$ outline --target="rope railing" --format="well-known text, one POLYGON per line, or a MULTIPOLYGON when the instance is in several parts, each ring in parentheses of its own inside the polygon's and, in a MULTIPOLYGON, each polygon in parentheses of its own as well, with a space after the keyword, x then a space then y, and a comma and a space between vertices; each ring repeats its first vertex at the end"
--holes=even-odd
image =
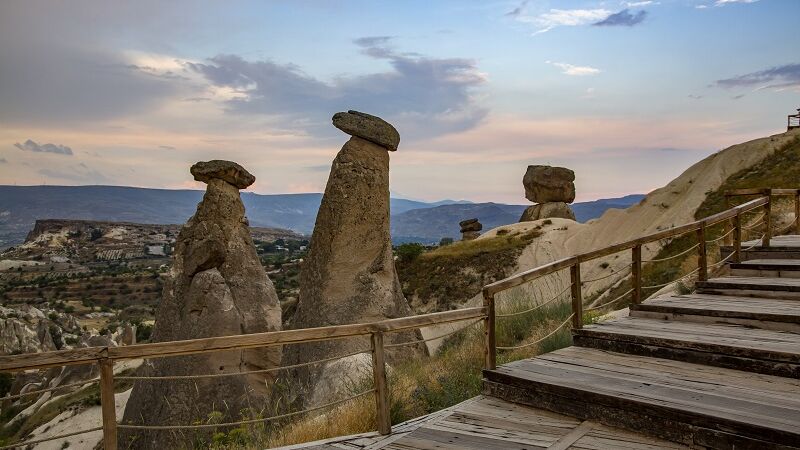
POLYGON ((741 228, 748 231, 757 231, 766 223, 763 221, 755 223, 748 226, 742 225, 741 228))
POLYGON ((239 372, 233 372, 213 374, 187 375, 144 376, 123 376, 115 377, 115 380, 126 381, 149 380, 171 380, 194 379, 219 378, 236 376, 240 376, 263 373, 270 373, 274 372, 319 364, 360 354, 365 353, 370 353, 372 349, 365 349, 342 355, 291 365, 273 368, 239 372))
POLYGON ((754 248, 759 246, 762 245, 763 241, 763 239, 765 235, 762 234, 762 236, 756 239, 756 243, 749 247, 741 249, 743 250, 741 251, 746 251, 754 249, 754 248))
POLYGON ((55 387, 48 388, 12 395, 10 395, 0 398, 0 400, 10 400, 43 393, 79 386, 86 386, 84 385, 95 383, 99 381, 99 378, 95 378, 89 380, 67 384, 55 387))
POLYGON ((672 284, 676 283, 686 278, 699 272, 700 268, 697 268, 675 280, 660 284, 656 285, 644 286, 642 286, 642 289, 648 289, 661 288, 666 286, 672 284))
POLYGON ((582 284, 587 284, 606 279, 613 276, 625 271, 629 271, 630 269, 630 265, 626 265, 621 268, 608 274, 598 277, 591 279, 586 280, 582 280, 582 284))
POLYGON ((19 442, 12 444, 0 447, 0 450, 5 450, 15 448, 27 447, 33 445, 78 435, 98 431, 103 431, 103 426, 62 434, 40 439, 19 442))
POLYGON ((499 350, 514 350, 529 347, 540 343, 552 336, 557 332, 563 328, 575 315, 573 312, 570 316, 555 329, 543 337, 532 342, 516 346, 497 346, 496 349, 499 350))
POLYGON ((722 265, 734 256, 735 256, 735 253, 731 252, 729 255, 717 262, 711 265, 710 267, 714 267, 715 268, 722 265))
POLYGON ((178 430, 203 429, 229 427, 259 423, 269 422, 315 411, 338 405, 375 392, 374 388, 351 396, 315 407, 289 413, 263 418, 252 419, 233 422, 210 424, 180 425, 145 425, 117 424, 117 429, 150 430, 178 430))
POLYGON ((484 320, 485 319, 481 318, 465 325, 465 326, 451 331, 438 336, 428 338, 405 342, 392 344, 384 344, 384 348, 393 348, 405 346, 415 344, 419 344, 445 338, 465 330, 474 325, 484 320))
POLYGON ((594 306, 589 308, 585 308, 584 311, 592 311, 597 310, 612 304, 616 302, 625 297, 633 292, 633 287, 622 294, 615 298, 607 302, 600 305, 594 306))
POLYGON ((698 243, 677 254, 667 257, 662 258, 646 259, 642 259, 642 263, 651 263, 662 262, 677 258, 681 256, 685 255, 694 250, 698 248, 700 244, 698 243))
POLYGON ((517 316, 529 313, 536 310, 541 308, 551 303, 562 296, 562 295, 573 286, 570 282, 565 288, 550 299, 542 303, 538 304, 531 308, 526 310, 512 313, 508 313, 502 314, 496 312, 495 317, 499 318, 503 318, 517 316))
POLYGON ((731 228, 729 231, 722 235, 716 238, 710 240, 706 240, 707 245, 708 244, 712 244, 726 238, 730 235, 735 231, 735 228, 731 228))

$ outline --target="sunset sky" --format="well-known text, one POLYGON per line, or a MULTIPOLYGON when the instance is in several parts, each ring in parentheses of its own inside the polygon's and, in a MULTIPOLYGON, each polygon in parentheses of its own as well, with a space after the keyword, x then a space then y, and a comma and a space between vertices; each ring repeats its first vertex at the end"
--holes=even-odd
POLYGON ((391 190, 396 197, 426 200, 454 199, 525 203, 521 181, 527 164, 562 165, 576 170, 578 201, 649 191, 666 183, 690 165, 717 150, 750 139, 784 131, 786 115, 800 107, 800 0, 521 1, 288 1, 284 2, 208 1, 25 1, 0 2, 0 184, 105 184, 168 188, 198 188, 187 169, 197 160, 228 159, 241 163, 258 178, 250 190, 259 193, 322 192, 333 157, 348 137, 329 124, 333 112, 354 109, 381 116, 400 130, 400 149, 391 155, 391 190))

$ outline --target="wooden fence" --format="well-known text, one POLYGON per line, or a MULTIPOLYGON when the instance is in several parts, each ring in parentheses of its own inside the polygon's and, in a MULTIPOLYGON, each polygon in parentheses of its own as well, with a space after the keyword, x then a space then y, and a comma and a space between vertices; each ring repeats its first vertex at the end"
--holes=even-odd
MULTIPOLYGON (((384 334, 467 320, 484 322, 484 342, 485 368, 496 368, 495 320, 504 316, 496 314, 495 296, 499 293, 565 269, 570 271, 571 314, 559 327, 543 338, 549 337, 569 323, 575 328, 582 328, 584 309, 582 294, 581 264, 623 251, 631 251, 632 288, 622 296, 592 309, 608 306, 627 295, 631 295, 631 302, 640 303, 643 298, 642 290, 661 286, 642 286, 642 263, 657 260, 642 260, 642 245, 695 232, 698 242, 691 250, 697 249, 699 267, 694 271, 702 281, 707 278, 709 269, 705 244, 732 236, 733 253, 715 265, 720 266, 729 258, 739 262, 741 256, 742 232, 748 228, 742 216, 760 208, 764 209, 764 233, 758 242, 768 246, 771 235, 771 195, 793 195, 795 199, 795 227, 800 231, 800 190, 790 189, 744 190, 729 192, 730 196, 743 195, 759 195, 755 199, 704 219, 603 248, 562 259, 512 276, 486 286, 483 290, 484 306, 366 323, 166 342, 151 343, 117 347, 97 347, 0 357, 0 372, 13 372, 71 365, 94 364, 99 367, 100 379, 73 384, 85 385, 94 381, 99 382, 102 414, 102 426, 38 440, 21 442, 0 448, 13 448, 94 431, 102 430, 105 450, 117 449, 117 429, 190 429, 264 421, 308 412, 321 408, 315 408, 263 419, 227 424, 168 426, 161 427, 118 424, 115 410, 114 387, 114 364, 125 360, 166 357, 322 341, 359 336, 370 336, 372 360, 373 390, 322 407, 337 404, 374 391, 377 431, 382 434, 390 434, 389 398, 384 350, 395 345, 384 344, 384 334), (716 224, 725 224, 725 235, 710 241, 706 241, 706 229, 716 224)), ((21 397, 70 387, 62 386, 25 393, 8 398, 21 397)), ((421 343, 446 337, 451 333, 398 345, 421 343)), ((138 377, 116 377, 134 379, 138 377)))

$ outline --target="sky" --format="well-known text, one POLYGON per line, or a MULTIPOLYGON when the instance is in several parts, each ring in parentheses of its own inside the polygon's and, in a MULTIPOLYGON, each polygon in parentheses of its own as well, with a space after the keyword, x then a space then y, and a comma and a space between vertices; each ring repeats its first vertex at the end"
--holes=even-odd
POLYGON ((37 185, 119 185, 176 189, 204 187, 188 174, 191 163, 211 159, 234 160, 258 178, 249 191, 265 194, 323 192, 332 160, 348 137, 330 124, 333 113, 353 109, 380 116, 400 130, 400 150, 391 154, 391 189, 393 196, 421 200, 459 199, 526 204, 521 180, 528 164, 560 165, 575 170, 578 201, 648 192, 665 184, 695 162, 729 145, 785 131, 786 115, 800 108, 800 53, 797 36, 800 0, 674 0, 630 1, 564 0, 492 1, 148 1, 7 1, 0 2, 0 184, 37 185))

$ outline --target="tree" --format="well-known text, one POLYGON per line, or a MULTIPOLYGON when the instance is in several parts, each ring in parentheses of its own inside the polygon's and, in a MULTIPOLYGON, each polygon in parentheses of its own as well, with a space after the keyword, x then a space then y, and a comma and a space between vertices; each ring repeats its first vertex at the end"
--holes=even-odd
POLYGON ((425 250, 425 248, 422 244, 416 243, 408 243, 400 245, 396 249, 396 254, 400 261, 404 262, 408 262, 412 261, 422 254, 425 250))
POLYGON ((439 246, 444 246, 452 244, 454 241, 454 239, 449 237, 445 237, 441 239, 439 243, 439 246))

